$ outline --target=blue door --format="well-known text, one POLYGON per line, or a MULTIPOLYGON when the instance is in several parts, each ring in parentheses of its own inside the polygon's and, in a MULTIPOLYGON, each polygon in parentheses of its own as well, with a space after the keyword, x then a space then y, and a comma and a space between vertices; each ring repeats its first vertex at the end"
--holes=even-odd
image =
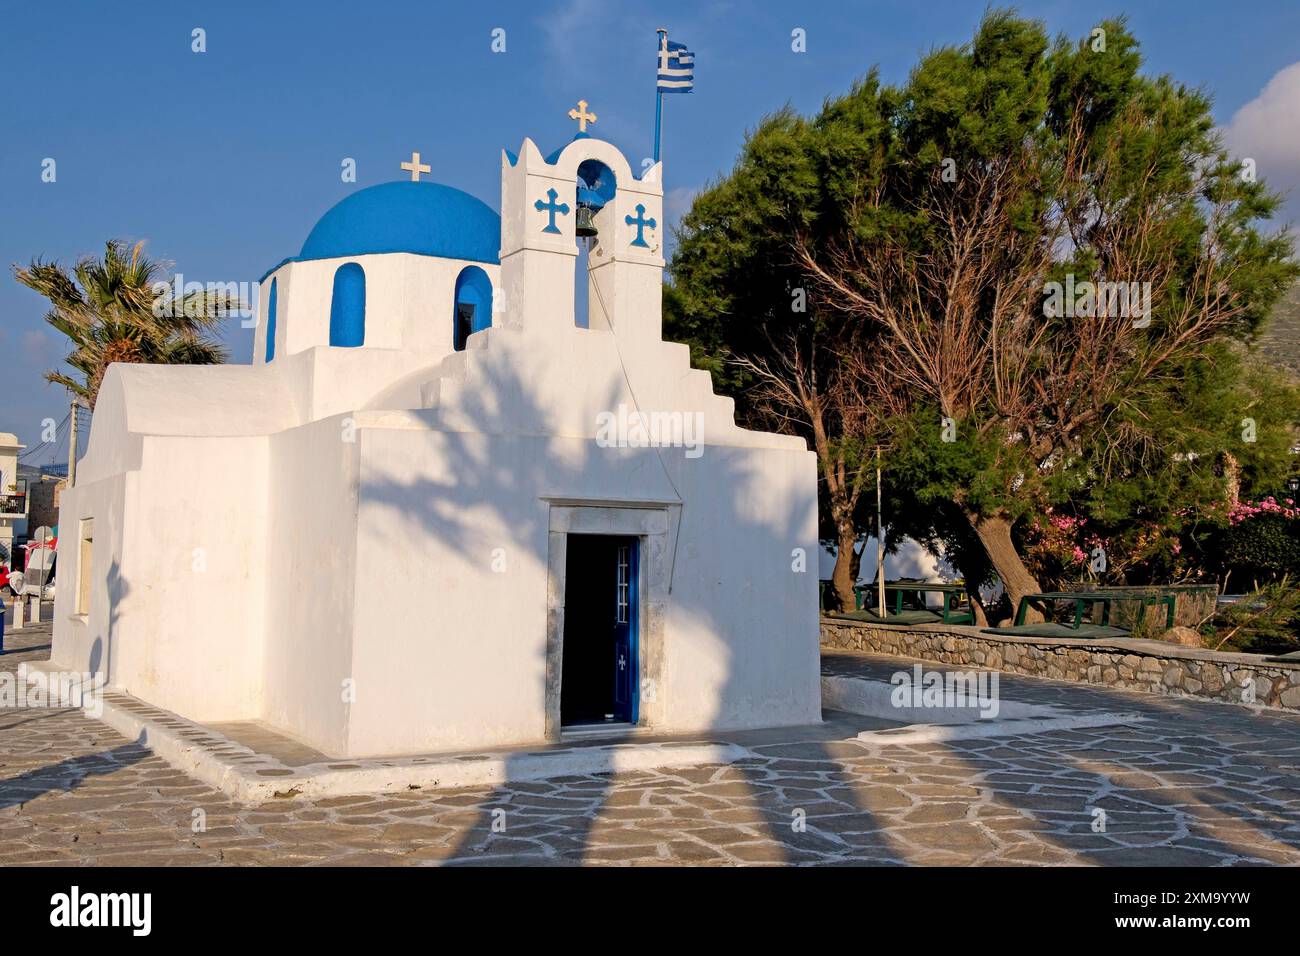
POLYGON ((637 572, 638 545, 637 539, 624 539, 625 543, 619 543, 616 548, 615 557, 614 683, 614 701, 620 720, 636 722, 637 685, 636 646, 637 572))

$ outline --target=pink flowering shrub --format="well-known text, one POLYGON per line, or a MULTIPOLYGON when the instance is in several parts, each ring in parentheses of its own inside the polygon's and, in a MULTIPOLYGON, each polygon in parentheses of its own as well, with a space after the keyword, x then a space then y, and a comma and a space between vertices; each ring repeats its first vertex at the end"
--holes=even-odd
POLYGON ((1268 496, 1257 502, 1248 502, 1242 501, 1229 508, 1226 515, 1230 524, 1236 525, 1260 515, 1278 515, 1290 520, 1300 519, 1300 510, 1296 507, 1293 499, 1287 498, 1280 503, 1272 496, 1268 496))
POLYGON ((1050 508, 1042 519, 1035 518, 1030 521, 1025 532, 1025 555, 1027 563, 1037 579, 1046 586, 1046 582, 1058 582, 1067 578, 1076 579, 1087 573, 1092 554, 1097 547, 1106 548, 1107 542, 1088 527, 1088 520, 1083 517, 1057 512, 1050 508))

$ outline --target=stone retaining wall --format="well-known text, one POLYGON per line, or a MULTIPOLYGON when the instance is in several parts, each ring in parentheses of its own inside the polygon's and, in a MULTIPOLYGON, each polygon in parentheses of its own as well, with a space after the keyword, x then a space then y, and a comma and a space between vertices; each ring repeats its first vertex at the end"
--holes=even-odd
POLYGON ((917 625, 907 628, 879 626, 861 622, 822 617, 821 643, 828 646, 1008 672, 1174 696, 1195 697, 1300 712, 1300 664, 1265 663, 1263 655, 1218 652, 1149 640, 1098 640, 1020 637, 982 633, 979 628, 949 625, 917 625))

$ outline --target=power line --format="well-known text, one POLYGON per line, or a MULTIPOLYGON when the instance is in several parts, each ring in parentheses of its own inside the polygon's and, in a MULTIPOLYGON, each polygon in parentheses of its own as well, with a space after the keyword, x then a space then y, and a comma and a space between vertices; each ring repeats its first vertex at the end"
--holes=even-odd
MULTIPOLYGON (((19 457, 19 463, 39 467, 66 463, 70 438, 70 421, 73 413, 71 409, 56 426, 54 441, 43 442, 31 448, 19 457)), ((88 438, 90 425, 93 420, 93 411, 78 404, 76 408, 78 432, 88 438)), ((85 452, 85 438, 79 442, 79 457, 85 452)))
POLYGON ((54 442, 43 442, 35 446, 19 457, 19 462, 24 462, 31 463, 28 460, 57 444, 59 440, 59 436, 72 417, 70 411, 56 427, 56 434, 54 442))

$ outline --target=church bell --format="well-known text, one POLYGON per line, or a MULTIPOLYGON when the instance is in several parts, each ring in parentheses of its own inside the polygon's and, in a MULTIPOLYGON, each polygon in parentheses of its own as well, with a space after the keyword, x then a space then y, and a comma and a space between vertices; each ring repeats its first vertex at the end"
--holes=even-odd
POLYGON ((577 238, 586 238, 598 236, 598 231, 595 225, 593 211, 590 206, 579 204, 576 209, 575 228, 577 238))

